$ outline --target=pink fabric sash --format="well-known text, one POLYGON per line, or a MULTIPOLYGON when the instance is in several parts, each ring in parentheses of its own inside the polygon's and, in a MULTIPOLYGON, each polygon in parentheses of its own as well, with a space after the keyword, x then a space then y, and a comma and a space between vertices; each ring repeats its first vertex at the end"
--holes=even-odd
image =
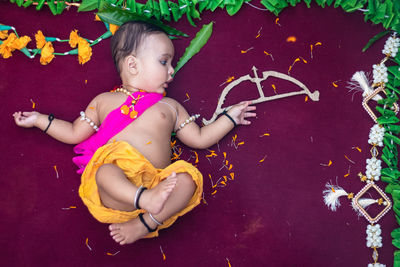
MULTIPOLYGON (((129 95, 125 102, 118 108, 109 113, 99 128, 99 130, 87 139, 74 147, 74 152, 81 155, 76 156, 72 160, 78 167, 77 173, 81 174, 98 148, 106 144, 110 139, 121 131, 132 122, 136 119, 131 119, 129 115, 122 114, 120 108, 124 105, 131 106, 132 99, 129 95)), ((142 96, 135 105, 135 110, 138 112, 137 117, 139 117, 143 112, 163 98, 163 94, 142 92, 136 92, 132 94, 136 98, 142 96)))

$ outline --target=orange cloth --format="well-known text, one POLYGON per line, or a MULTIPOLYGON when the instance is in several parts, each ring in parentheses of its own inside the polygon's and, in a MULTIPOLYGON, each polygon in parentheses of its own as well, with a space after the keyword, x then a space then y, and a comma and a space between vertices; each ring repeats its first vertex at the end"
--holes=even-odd
POLYGON ((178 217, 183 215, 191 210, 200 203, 202 197, 203 187, 203 182, 201 173, 191 164, 182 160, 175 162, 164 169, 157 169, 136 149, 126 142, 118 141, 100 147, 95 153, 82 174, 79 192, 80 196, 92 215, 99 221, 103 223, 122 223, 137 217, 141 213, 145 210, 137 210, 130 212, 116 210, 105 207, 101 202, 96 182, 95 176, 98 168, 104 164, 111 163, 120 167, 131 182, 137 186, 142 185, 150 189, 154 187, 167 177, 173 172, 177 173, 186 172, 191 175, 197 187, 192 197, 186 207, 182 210, 163 222, 163 225, 158 227, 157 231, 148 234, 146 237, 153 237, 158 236, 158 230, 168 227, 173 224, 178 217))

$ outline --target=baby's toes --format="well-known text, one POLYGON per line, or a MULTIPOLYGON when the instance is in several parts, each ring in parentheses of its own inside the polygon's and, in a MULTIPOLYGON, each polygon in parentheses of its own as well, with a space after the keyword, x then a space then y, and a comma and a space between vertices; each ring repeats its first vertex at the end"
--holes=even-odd
POLYGON ((109 230, 111 231, 120 230, 121 228, 120 224, 112 224, 110 225, 109 226, 109 230))
POLYGON ((121 235, 119 234, 116 235, 112 238, 118 243, 119 243, 124 240, 126 239, 121 235))

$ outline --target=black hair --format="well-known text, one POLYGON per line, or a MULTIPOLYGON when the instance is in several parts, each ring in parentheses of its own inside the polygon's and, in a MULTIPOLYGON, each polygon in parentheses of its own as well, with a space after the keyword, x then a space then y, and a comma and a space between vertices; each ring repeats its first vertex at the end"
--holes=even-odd
POLYGON ((132 54, 136 54, 138 48, 142 42, 145 37, 151 34, 160 33, 167 33, 162 29, 155 25, 140 21, 130 21, 125 23, 116 31, 111 40, 111 49, 114 62, 118 72, 120 74, 121 70, 120 65, 121 60, 132 54))

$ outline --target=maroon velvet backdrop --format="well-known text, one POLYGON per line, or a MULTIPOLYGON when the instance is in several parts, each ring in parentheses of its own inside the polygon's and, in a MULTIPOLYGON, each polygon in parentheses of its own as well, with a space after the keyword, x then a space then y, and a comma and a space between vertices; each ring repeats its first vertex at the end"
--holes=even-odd
MULTIPOLYGON (((369 130, 373 123, 361 105, 361 95, 349 93, 346 84, 357 70, 372 71, 372 65, 380 61, 384 39, 363 54, 361 50, 371 37, 384 29, 363 21, 362 13, 347 14, 340 9, 313 6, 309 9, 303 4, 282 11, 277 25, 275 15, 245 5, 233 18, 224 11, 205 12, 195 29, 185 20, 172 25, 189 34, 190 38, 174 41, 177 60, 202 25, 214 21, 214 31, 207 44, 176 76, 167 93, 183 103, 190 113, 201 113, 201 117, 210 118, 217 104, 217 100, 225 85, 219 86, 231 76, 253 75, 252 66, 256 67, 260 76, 263 71, 272 70, 286 73, 297 57, 305 59, 294 64, 290 74, 313 91, 320 91, 320 102, 314 102, 302 95, 257 105, 257 117, 250 126, 237 127, 215 146, 211 147, 218 156, 209 158, 210 150, 199 151, 198 167, 204 175, 205 202, 180 219, 170 228, 161 232, 159 238, 142 240, 134 244, 121 247, 109 237, 108 226, 93 219, 77 195, 80 179, 71 160, 73 156, 72 146, 54 141, 37 129, 25 129, 15 126, 12 117, 13 112, 32 109, 32 101, 36 103, 35 110, 73 121, 95 95, 111 89, 120 82, 112 62, 108 39, 93 47, 93 58, 83 66, 78 64, 77 56, 58 56, 47 66, 41 66, 38 57, 32 60, 16 50, 10 59, 0 59, 0 90, 2 97, 1 111, 0 218, 1 225, 0 260, 2 266, 226 266, 355 266, 365 266, 372 261, 372 250, 366 247, 366 220, 357 217, 344 198, 338 212, 332 212, 323 204, 322 193, 326 182, 330 180, 355 193, 363 186, 356 175, 359 171, 365 172, 365 160, 370 157, 367 143, 369 130), (211 188, 219 178, 234 171, 234 180, 228 180, 226 187, 211 188), (232 167, 231 171, 223 167, 223 151, 232 167), (297 42, 286 42, 288 36, 296 36, 297 42), (231 142, 237 134, 236 144, 245 142, 236 148, 231 142), (322 43, 314 47, 311 59, 310 44, 322 43), (332 160, 332 166, 322 166, 332 160), (350 165, 350 176, 345 177, 350 165), (86 238, 92 251, 85 245, 86 238), (361 147, 361 153, 352 147, 361 147), (57 179, 54 165, 60 175, 57 179), (345 155, 356 163, 349 162, 345 155), (164 261, 160 246, 165 254, 164 261)), ((0 5, 0 23, 14 26, 20 35, 28 35, 33 38, 38 29, 46 35, 67 39, 71 30, 77 29, 84 38, 95 39, 106 31, 102 22, 94 22, 94 13, 77 13, 75 7, 56 18, 46 9, 38 12, 32 7, 24 9, 3 1, 0 5)), ((390 231, 396 227, 392 211, 381 222, 384 247, 379 250, 381 263, 392 265, 394 248, 391 244, 390 231)), ((255 85, 249 82, 240 84, 228 97, 227 104, 258 97, 255 85)), ((263 83, 265 95, 274 95, 273 83, 277 93, 301 90, 288 82, 271 78, 263 83)), ((182 158, 194 163, 194 151, 180 144, 184 152, 182 158)), ((56 52, 67 51, 69 45, 54 43, 56 52)))

